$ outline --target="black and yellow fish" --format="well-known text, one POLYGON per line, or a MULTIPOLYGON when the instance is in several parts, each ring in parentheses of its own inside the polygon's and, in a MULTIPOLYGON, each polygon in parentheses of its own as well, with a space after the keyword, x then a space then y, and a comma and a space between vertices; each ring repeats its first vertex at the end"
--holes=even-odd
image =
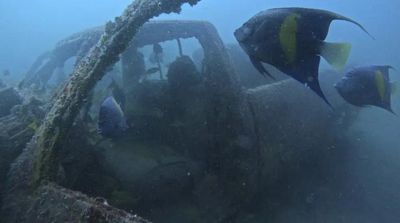
POLYGON ((124 132, 128 129, 128 127, 124 113, 122 109, 118 103, 113 96, 108 96, 102 103, 100 108, 99 115, 98 127, 98 131, 103 137, 110 138, 116 138, 122 136, 124 132))
POLYGON ((338 69, 343 68, 348 58, 351 49, 351 45, 346 43, 329 43, 324 41, 328 34, 330 23, 334 20, 343 20, 351 22, 357 25, 367 32, 360 24, 351 19, 335 13, 323 10, 303 8, 276 8, 261 12, 253 17, 241 27, 235 31, 234 35, 241 46, 248 55, 253 64, 261 74, 273 77, 263 66, 261 62, 263 62, 271 65, 309 87, 322 98, 325 102, 329 104, 320 87, 318 79, 318 73, 320 60, 320 56, 324 57, 332 66, 338 69))
POLYGON ((391 96, 396 90, 397 83, 391 83, 389 75, 389 69, 393 67, 386 65, 384 66, 369 66, 356 68, 347 73, 339 82, 335 84, 335 87, 339 93, 347 102, 356 106, 364 107, 367 106, 377 106, 385 109, 393 113, 391 102, 391 96))

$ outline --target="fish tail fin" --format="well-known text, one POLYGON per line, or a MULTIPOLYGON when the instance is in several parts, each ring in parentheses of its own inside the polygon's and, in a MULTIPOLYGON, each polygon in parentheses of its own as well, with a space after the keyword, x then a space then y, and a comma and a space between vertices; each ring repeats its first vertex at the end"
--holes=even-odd
POLYGON ((335 18, 336 20, 340 20, 347 21, 356 25, 360 28, 369 36, 374 40, 375 40, 375 37, 370 34, 365 27, 358 22, 350 18, 337 14, 336 13, 335 18))
POLYGON ((397 95, 399 93, 400 87, 400 83, 398 82, 394 82, 390 83, 391 90, 391 94, 393 95, 397 95))
POLYGON ((378 71, 382 72, 385 76, 388 76, 389 74, 390 69, 396 70, 393 66, 389 65, 378 65, 380 66, 375 66, 377 70, 378 71))
POLYGON ((335 43, 323 42, 321 46, 321 48, 320 55, 330 64, 336 69, 338 70, 342 70, 346 64, 350 54, 351 48, 351 44, 345 43, 335 43))

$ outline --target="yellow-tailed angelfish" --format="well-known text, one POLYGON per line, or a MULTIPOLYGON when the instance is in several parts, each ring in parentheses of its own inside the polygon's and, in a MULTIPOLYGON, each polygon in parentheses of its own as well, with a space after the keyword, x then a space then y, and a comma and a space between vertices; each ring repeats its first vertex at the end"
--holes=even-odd
POLYGON ((389 73, 390 66, 384 65, 386 66, 369 66, 356 68, 347 73, 339 82, 335 84, 335 87, 339 93, 347 102, 356 106, 364 107, 365 106, 377 106, 385 109, 393 113, 391 105, 391 96, 395 89, 396 84, 390 82, 389 73))
POLYGON ((263 66, 261 62, 263 62, 271 65, 309 87, 322 98, 325 102, 329 104, 320 87, 318 79, 318 73, 320 60, 320 56, 324 57, 332 66, 338 69, 342 69, 347 61, 351 48, 350 44, 344 43, 329 43, 324 41, 327 36, 330 24, 334 20, 343 20, 351 22, 357 25, 367 32, 360 24, 351 19, 335 13, 323 10, 302 8, 276 8, 263 11, 256 15, 235 31, 234 35, 241 46, 248 55, 255 68, 262 74, 272 76, 263 66))

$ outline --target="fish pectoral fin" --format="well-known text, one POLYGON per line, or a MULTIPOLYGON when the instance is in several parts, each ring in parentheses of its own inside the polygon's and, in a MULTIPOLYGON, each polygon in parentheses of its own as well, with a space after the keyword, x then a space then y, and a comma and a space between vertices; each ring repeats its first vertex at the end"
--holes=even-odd
POLYGON ((336 43, 322 42, 321 47, 320 55, 333 67, 338 70, 342 70, 345 66, 349 57, 351 49, 351 44, 347 43, 336 43))
POLYGON ((250 57, 251 62, 256 69, 265 77, 268 76, 274 80, 276 80, 265 68, 260 61, 253 57, 250 57))

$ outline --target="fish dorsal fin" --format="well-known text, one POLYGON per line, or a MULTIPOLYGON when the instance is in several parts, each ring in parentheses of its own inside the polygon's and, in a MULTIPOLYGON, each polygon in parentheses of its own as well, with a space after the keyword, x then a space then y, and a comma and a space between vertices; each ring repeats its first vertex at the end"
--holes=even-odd
POLYGON ((332 15, 333 20, 338 20, 347 21, 356 25, 360 28, 369 36, 373 39, 375 40, 375 37, 374 37, 367 31, 365 27, 356 21, 352 19, 341 15, 336 13, 331 12, 331 17, 332 15))
POLYGON ((313 15, 313 16, 307 18, 307 26, 314 27, 314 31, 316 31, 316 33, 314 33, 318 39, 323 40, 325 39, 328 33, 329 27, 332 21, 337 20, 347 21, 356 25, 360 28, 369 36, 373 39, 375 39, 366 29, 365 27, 356 21, 352 19, 342 15, 326 10, 315 9, 295 8, 295 10, 303 15, 307 15, 309 13, 313 15))
POLYGON ((340 71, 344 68, 346 64, 350 54, 351 48, 351 44, 347 43, 336 43, 322 42, 320 51, 320 55, 331 65, 336 69, 340 71))

